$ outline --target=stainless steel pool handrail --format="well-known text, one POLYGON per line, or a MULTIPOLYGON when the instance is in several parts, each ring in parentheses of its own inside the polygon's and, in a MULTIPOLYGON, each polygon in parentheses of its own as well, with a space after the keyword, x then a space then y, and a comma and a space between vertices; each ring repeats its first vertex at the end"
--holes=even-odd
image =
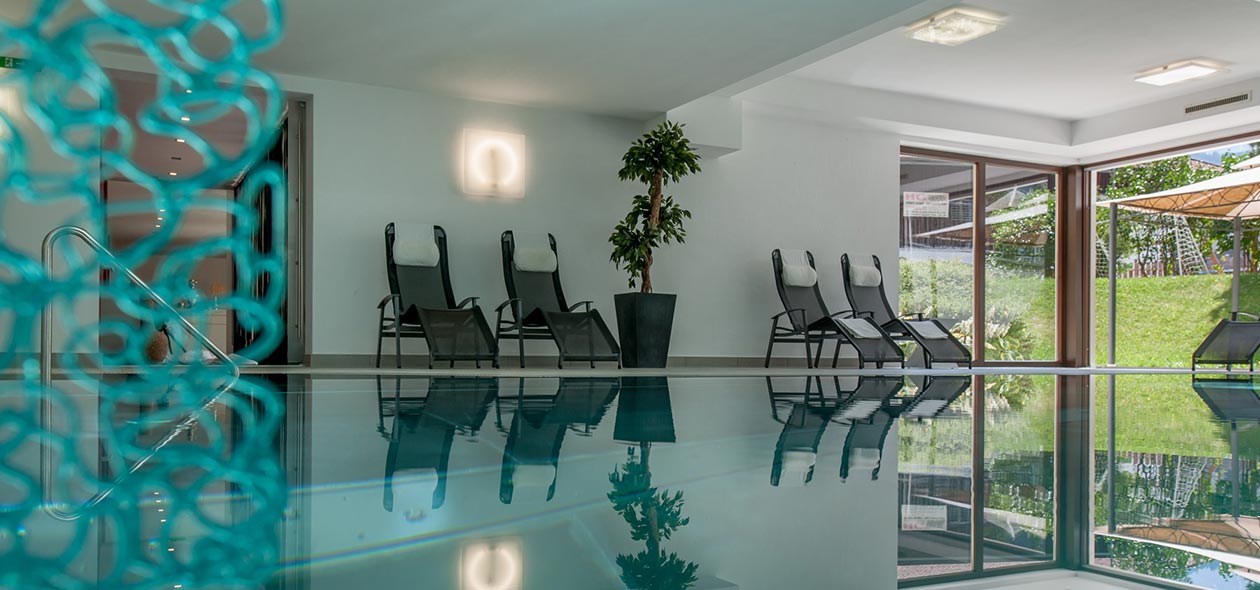
MULTIPOLYGON (((189 334, 208 350, 231 372, 229 378, 215 390, 202 407, 208 407, 223 393, 231 389, 240 378, 240 368, 233 360, 128 267, 122 264, 114 253, 99 242, 92 234, 82 227, 66 225, 50 231, 43 240, 41 261, 45 272, 52 276, 53 249, 58 240, 68 236, 76 237, 97 253, 99 259, 122 273, 160 306, 169 312, 189 334)), ((76 509, 65 510, 55 507, 52 501, 51 458, 47 444, 41 444, 40 472, 45 512, 54 518, 65 521, 75 520, 82 516, 84 510, 94 507, 111 494, 126 477, 138 471, 161 449, 197 422, 195 414, 191 414, 183 419, 128 470, 111 485, 96 494, 76 509)), ((52 302, 48 301, 41 314, 41 331, 39 365, 42 393, 40 412, 41 428, 48 431, 51 408, 49 395, 52 379, 52 302)))

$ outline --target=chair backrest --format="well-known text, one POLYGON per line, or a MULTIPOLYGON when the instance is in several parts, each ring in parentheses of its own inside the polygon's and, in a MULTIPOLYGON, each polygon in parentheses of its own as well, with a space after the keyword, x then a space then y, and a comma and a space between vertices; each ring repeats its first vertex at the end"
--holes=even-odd
MULTIPOLYGON (((814 273, 814 280, 812 285, 799 284, 789 284, 784 278, 784 251, 776 248, 772 253, 772 262, 776 286, 780 298, 785 310, 798 309, 803 309, 805 313, 803 324, 799 313, 788 314, 792 325, 797 330, 804 330, 807 326, 820 319, 828 317, 829 313, 817 285, 816 274, 816 266, 811 252, 804 251, 804 261, 814 273)), ((787 261, 787 266, 793 266, 792 261, 787 261)))
MULTIPOLYGON (((389 223, 385 229, 385 246, 388 278, 391 293, 400 297, 402 320, 408 323, 419 323, 419 314, 417 308, 438 309, 454 309, 456 305, 450 281, 445 230, 439 226, 433 226, 432 246, 424 242, 426 235, 397 235, 400 228, 394 223, 389 223), (413 254, 417 248, 421 249, 436 248, 437 260, 419 260, 425 256, 404 256, 401 262, 396 260, 395 251, 397 246, 404 246, 408 254, 413 254)), ((428 226, 417 226, 416 234, 427 230, 428 226)))
MULTIPOLYGON (((568 309, 561 285, 557 263, 551 271, 523 270, 516 264, 517 249, 515 233, 509 229, 501 234, 502 261, 506 288, 509 298, 521 299, 521 311, 525 318, 513 318, 518 321, 525 320, 529 323, 541 323, 540 311, 564 311, 568 309)), ((555 237, 547 233, 547 239, 552 255, 558 257, 555 237)))
POLYGON ((846 296, 852 310, 861 313, 868 312, 872 314, 872 319, 878 324, 883 325, 897 318, 886 296, 881 266, 878 257, 872 255, 869 265, 857 258, 851 259, 848 254, 844 254, 841 259, 842 271, 846 296))

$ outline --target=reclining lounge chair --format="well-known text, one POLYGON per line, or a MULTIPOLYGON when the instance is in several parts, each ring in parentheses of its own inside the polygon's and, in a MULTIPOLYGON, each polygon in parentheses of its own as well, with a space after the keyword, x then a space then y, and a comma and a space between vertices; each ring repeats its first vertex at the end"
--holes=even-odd
POLYGON ((882 368, 884 363, 897 363, 904 367, 904 354, 888 334, 869 318, 851 311, 829 313, 817 285, 817 273, 812 254, 802 250, 775 250, 771 253, 775 283, 785 311, 772 316, 772 328, 764 365, 769 366, 774 343, 805 343, 807 367, 817 367, 825 340, 836 340, 836 347, 832 367, 836 366, 841 343, 851 344, 857 352, 859 367, 871 362, 882 368), (817 355, 812 355, 812 345, 818 345, 817 355), (780 325, 781 319, 787 317, 787 326, 780 325))
POLYGON ((862 264, 845 253, 841 259, 845 291, 851 308, 860 314, 868 314, 878 325, 895 339, 917 343, 924 357, 925 366, 930 369, 933 363, 951 363, 972 367, 972 358, 970 351, 938 321, 918 314, 908 317, 898 317, 892 310, 885 293, 881 267, 878 257, 871 256, 870 265, 862 264))
POLYGON ((593 369, 595 361, 615 361, 620 369, 620 352, 618 344, 597 310, 592 309, 590 300, 568 305, 560 282, 555 238, 549 234, 535 236, 505 231, 501 237, 503 271, 509 299, 497 308, 497 338, 517 338, 520 366, 524 368, 524 341, 528 339, 554 340, 559 351, 559 365, 562 369, 565 361, 589 361, 593 369), (503 319, 505 309, 510 310, 511 320, 503 319))
POLYGON ((1254 372, 1254 359, 1260 348, 1260 317, 1242 312, 1232 312, 1229 319, 1222 319, 1214 328, 1203 342, 1194 352, 1192 358, 1192 372, 1200 365, 1225 365, 1229 371, 1234 365, 1245 365, 1254 372), (1243 315, 1249 320, 1241 320, 1243 315))
POLYGON ((389 337, 394 338, 396 367, 401 368, 401 338, 425 338, 429 349, 429 369, 434 360, 448 360, 453 368, 455 361, 475 361, 479 369, 481 361, 489 361, 498 368, 498 345, 474 296, 456 303, 451 285, 445 231, 440 226, 422 225, 405 225, 390 223, 385 228, 386 260, 390 293, 378 303, 378 342, 375 367, 380 367, 382 342, 389 337), (393 317, 386 317, 386 307, 392 305, 393 317))

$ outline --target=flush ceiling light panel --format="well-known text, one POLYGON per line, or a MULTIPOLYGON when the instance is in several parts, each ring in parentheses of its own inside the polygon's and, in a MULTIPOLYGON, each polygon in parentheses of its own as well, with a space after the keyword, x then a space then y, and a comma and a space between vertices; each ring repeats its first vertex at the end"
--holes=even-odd
POLYGON ((954 7, 907 26, 907 33, 910 38, 921 41, 949 46, 959 45, 994 32, 1004 24, 1004 18, 997 14, 969 7, 954 7))
POLYGON ((1203 60, 1185 60, 1138 73, 1135 77, 1136 82, 1158 86, 1164 86, 1205 77, 1223 71, 1223 67, 1215 63, 1203 60))
POLYGON ((523 196, 526 176, 525 155, 525 136, 516 134, 465 128, 463 135, 463 191, 470 195, 518 198, 523 196))

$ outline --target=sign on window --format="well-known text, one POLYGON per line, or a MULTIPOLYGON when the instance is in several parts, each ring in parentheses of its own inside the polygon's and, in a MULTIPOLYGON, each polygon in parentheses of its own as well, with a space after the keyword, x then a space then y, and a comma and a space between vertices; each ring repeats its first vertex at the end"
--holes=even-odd
POLYGON ((904 217, 918 217, 949 218, 949 193, 910 192, 906 190, 903 194, 904 217))
POLYGON ((909 531, 914 530, 947 530, 947 507, 943 505, 901 505, 902 516, 901 521, 901 529, 909 531))

